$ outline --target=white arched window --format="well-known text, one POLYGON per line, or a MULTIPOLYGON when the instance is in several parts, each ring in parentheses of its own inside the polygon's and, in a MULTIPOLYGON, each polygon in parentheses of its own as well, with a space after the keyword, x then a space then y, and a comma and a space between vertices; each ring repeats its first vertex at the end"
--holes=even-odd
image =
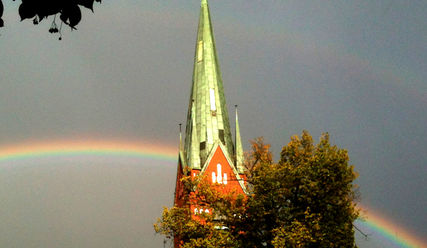
POLYGON ((223 182, 225 184, 227 184, 227 173, 224 173, 223 182))
POLYGON ((212 172, 212 182, 215 183, 216 181, 216 173, 214 172, 212 172))

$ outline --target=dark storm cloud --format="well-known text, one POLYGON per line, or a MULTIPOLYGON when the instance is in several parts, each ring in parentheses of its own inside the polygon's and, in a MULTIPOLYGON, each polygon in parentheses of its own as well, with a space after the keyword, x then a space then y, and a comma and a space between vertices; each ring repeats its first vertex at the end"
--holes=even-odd
POLYGON ((155 247, 154 243, 161 244, 162 237, 153 235, 152 224, 160 213, 163 205, 170 205, 172 201, 170 196, 162 192, 173 187, 174 170, 164 170, 167 168, 172 169, 170 161, 160 161, 145 159, 125 159, 113 156, 108 157, 108 161, 91 158, 81 159, 70 158, 40 159, 33 159, 33 166, 28 166, 28 161, 9 162, 8 165, 1 163, 3 171, 0 175, 1 188, 0 193, 2 200, 0 204, 1 209, 0 241, 1 247, 155 247))
MULTIPOLYGON (((292 134, 300 134, 302 129, 308 129, 315 138, 327 131, 337 145, 348 149, 351 160, 360 174, 357 183, 361 186, 362 202, 385 213, 403 226, 413 230, 420 236, 427 236, 425 207, 427 200, 425 192, 427 132, 427 87, 422 79, 426 78, 426 35, 425 4, 416 1, 403 5, 397 2, 349 3, 299 1, 263 3, 255 1, 211 1, 211 10, 228 107, 239 104, 239 114, 242 136, 245 141, 263 135, 272 145, 276 155, 292 134)), ((0 144, 4 145, 32 140, 77 139, 130 139, 177 145, 178 137, 178 123, 185 123, 191 78, 199 2, 195 0, 182 3, 156 1, 136 4, 129 1, 101 4, 94 15, 86 12, 77 32, 64 32, 64 38, 60 43, 47 32, 48 26, 34 27, 27 23, 17 23, 12 19, 7 21, 9 28, 1 30, 0 59, 0 144)), ((8 191, 1 191, 5 198, 13 199, 17 192, 24 198, 19 182, 14 182, 8 191)), ((78 233, 84 232, 71 220, 78 211, 61 217, 78 233)), ((94 177, 96 190, 104 191, 103 175, 88 174, 94 177)), ((159 191, 164 200, 172 197, 173 185, 159 191)), ((76 207, 88 215, 92 214, 89 200, 76 207)), ((113 196, 124 200, 135 195, 117 193, 113 196)), ((137 217, 143 219, 154 212, 145 212, 137 217)), ((24 179, 31 181, 31 175, 39 173, 35 169, 24 179)), ((137 186, 142 187, 151 179, 147 178, 137 186)), ((14 17, 13 13, 5 13, 4 19, 14 17)), ((29 211, 37 218, 43 213, 29 211)), ((93 221, 112 221, 94 217, 93 221)), ((136 184, 138 178, 127 179, 136 184)), ((81 180, 68 178, 62 174, 64 180, 81 180)), ((163 184, 155 181, 157 189, 163 184)), ((33 233, 34 238, 44 233, 33 233)), ((48 230, 48 225, 39 230, 48 230)))

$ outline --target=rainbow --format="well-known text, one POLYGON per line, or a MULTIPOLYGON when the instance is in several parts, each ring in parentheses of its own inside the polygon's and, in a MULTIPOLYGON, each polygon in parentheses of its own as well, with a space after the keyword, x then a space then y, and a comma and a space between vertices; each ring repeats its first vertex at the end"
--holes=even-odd
MULTIPOLYGON (((40 143, 35 143, 7 146, 0 146, 0 162, 29 159, 41 157, 81 156, 89 155, 102 156, 108 156, 115 155, 129 157, 149 158, 152 159, 173 161, 177 159, 177 149, 175 148, 162 145, 156 145, 153 143, 146 143, 123 141, 56 141, 58 142, 40 143)), ((388 240, 401 247, 416 248, 427 248, 426 242, 400 227, 394 223, 388 218, 383 217, 376 211, 365 206, 361 206, 362 219, 357 220, 356 225, 363 231, 369 234, 371 230, 381 235, 381 238, 388 240)), ((369 238, 379 238, 371 236, 369 238)))
POLYGON ((400 247, 411 248, 427 248, 426 242, 412 234, 408 231, 394 223, 390 218, 387 218, 382 215, 377 211, 362 205, 361 210, 361 219, 357 220, 355 224, 364 232, 369 235, 368 239, 385 239, 400 247), (381 237, 375 237, 377 233, 381 237), (373 231, 375 234, 370 233, 373 231))
POLYGON ((59 142, 40 143, 36 143, 20 145, 6 146, 0 147, 0 162, 4 161, 30 159, 37 157, 73 156, 92 155, 99 156, 114 155, 146 158, 162 160, 177 160, 177 149, 162 145, 157 145, 149 143, 128 142, 116 141, 63 141, 65 142, 57 141, 59 142))

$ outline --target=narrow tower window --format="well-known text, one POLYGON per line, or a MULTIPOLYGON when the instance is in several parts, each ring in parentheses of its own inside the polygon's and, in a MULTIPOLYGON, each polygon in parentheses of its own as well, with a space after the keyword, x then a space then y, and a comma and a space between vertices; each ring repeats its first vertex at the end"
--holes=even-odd
POLYGON ((215 92, 213 88, 210 88, 210 106, 212 111, 215 111, 216 109, 215 94, 215 92))
POLYGON ((222 171, 221 164, 217 164, 217 181, 220 185, 222 182, 222 174, 221 169, 222 171))
POLYGON ((197 62, 201 62, 203 59, 203 41, 199 41, 198 43, 197 54, 197 62))
POLYGON ((215 183, 216 181, 216 176, 215 172, 212 172, 212 182, 215 183))

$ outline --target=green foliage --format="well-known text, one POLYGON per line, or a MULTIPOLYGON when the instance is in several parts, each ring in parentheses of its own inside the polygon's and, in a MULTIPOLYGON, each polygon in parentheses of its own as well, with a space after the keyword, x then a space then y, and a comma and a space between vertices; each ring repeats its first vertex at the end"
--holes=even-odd
POLYGON ((214 187, 203 177, 194 177, 188 176, 181 179, 184 186, 184 202, 182 206, 175 206, 169 209, 164 207, 162 217, 158 219, 154 226, 156 232, 166 236, 166 238, 171 239, 177 236, 181 242, 181 247, 186 248, 205 248, 228 247, 239 247, 238 240, 234 238, 233 231, 226 227, 228 222, 236 218, 234 214, 242 211, 243 196, 236 196, 235 192, 225 193, 221 193, 221 189, 222 185, 215 185, 214 187), (199 209, 204 209, 204 211, 196 215, 191 210, 195 208, 199 209))
POLYGON ((315 241, 321 237, 316 237, 317 232, 320 231, 319 221, 320 219, 320 214, 311 214, 308 208, 305 214, 305 219, 303 223, 295 219, 287 226, 283 226, 273 230, 274 239, 273 239, 272 243, 275 248, 284 248, 289 247, 302 248, 314 243, 315 241))
MULTIPOLYGON (((246 160, 248 182, 250 194, 244 197, 233 194, 226 195, 222 194, 206 181, 198 180, 198 184, 190 187, 189 197, 196 192, 201 194, 194 198, 186 200, 189 204, 200 199, 206 199, 202 203, 211 206, 215 214, 215 218, 208 216, 201 222, 188 224, 195 221, 190 216, 188 205, 176 210, 176 206, 170 210, 166 209, 162 217, 156 225, 166 227, 155 231, 165 234, 169 237, 178 235, 184 242, 184 247, 264 247, 287 248, 314 247, 319 248, 342 247, 355 248, 353 222, 358 216, 355 201, 355 187, 353 183, 357 175, 348 163, 349 158, 346 150, 330 145, 328 134, 322 134, 319 144, 315 145, 312 138, 308 132, 304 131, 300 137, 296 136, 291 137, 291 141, 283 147, 279 162, 274 164, 268 145, 264 144, 262 139, 255 140, 252 144, 252 150, 246 160), (215 229, 218 225, 227 228, 219 230, 215 229)), ((185 179, 184 184, 188 184, 189 179, 185 179)))
POLYGON ((352 222, 359 216, 354 203, 355 196, 353 182, 357 175, 349 164, 347 151, 330 145, 328 134, 323 134, 318 145, 314 145, 312 138, 308 132, 304 131, 301 137, 293 136, 287 146, 283 147, 279 163, 261 162, 253 169, 250 182, 253 186, 253 196, 248 199, 248 207, 250 227, 255 227, 248 232, 248 237, 254 247, 339 247, 354 247, 354 235, 352 222), (279 234, 279 238, 274 236, 279 234))

